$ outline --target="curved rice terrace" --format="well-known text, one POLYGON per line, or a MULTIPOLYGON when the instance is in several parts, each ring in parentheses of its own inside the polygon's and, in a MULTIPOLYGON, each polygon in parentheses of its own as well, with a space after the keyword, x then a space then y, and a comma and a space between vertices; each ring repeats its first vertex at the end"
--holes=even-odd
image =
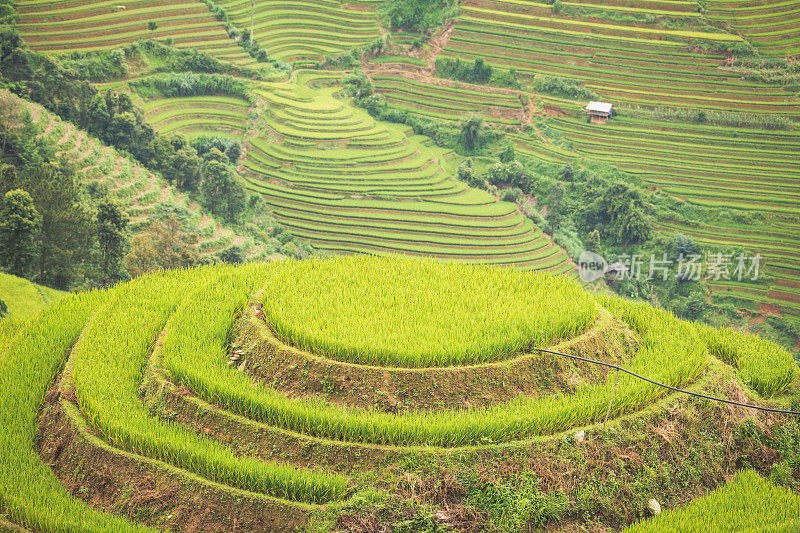
POLYGON ((229 96, 217 95, 215 96, 200 96, 150 99, 141 106, 149 122, 155 129, 164 134, 181 134, 188 138, 204 135, 222 135, 242 140, 246 132, 250 103, 243 99, 229 96))
POLYGON ((325 56, 347 51, 364 45, 379 38, 375 1, 305 0, 288 3, 277 0, 256 0, 254 14, 251 20, 251 2, 246 0, 221 0, 216 3, 226 10, 230 20, 240 27, 249 28, 253 19, 254 34, 261 47, 266 50, 271 58, 292 63, 305 63, 323 60, 325 56))
POLYGON ((306 84, 325 81, 326 76, 302 71, 288 82, 259 84, 255 90, 266 106, 265 131, 249 139, 244 175, 250 190, 261 193, 271 207, 277 219, 295 235, 308 240, 318 249, 337 252, 404 253, 412 255, 427 255, 454 260, 546 269, 561 273, 574 271, 565 254, 511 204, 500 202, 485 192, 468 188, 454 177, 453 155, 433 146, 427 138, 415 135, 406 127, 377 122, 366 113, 334 97, 340 87, 311 88, 306 84))
MULTIPOLYGON (((663 390, 622 375, 617 384, 612 373, 530 351, 531 343, 621 364, 668 384, 707 390, 719 379, 750 382, 749 394, 779 401, 796 387, 797 366, 789 354, 771 343, 733 331, 697 327, 647 305, 582 292, 575 282, 548 274, 423 260, 353 256, 330 260, 286 261, 269 265, 217 266, 148 275, 118 287, 67 297, 21 327, 0 356, 0 419, 8 430, 0 434, 0 502, 8 520, 30 530, 132 531, 162 529, 209 531, 287 530, 309 524, 346 524, 358 502, 397 498, 428 502, 456 529, 476 523, 439 500, 410 498, 401 480, 420 475, 417 464, 461 456, 470 471, 478 458, 511 468, 524 463, 538 476, 544 463, 558 464, 576 451, 559 432, 585 426, 587 440, 625 438, 650 410, 668 415, 677 400, 685 414, 710 407, 665 396, 663 390), (302 301, 322 300, 326 314, 313 313, 302 301), (447 287, 465 287, 456 306, 447 287), (457 355, 442 334, 468 349, 457 355), (613 391, 610 427, 602 427, 613 391), (515 330, 520 338, 508 345, 505 333, 515 330), (306 348, 285 344, 294 335, 306 348)), ((685 443, 661 450, 685 470, 685 443)), ((779 527, 792 517, 766 513, 763 519, 779 527)), ((695 420, 730 416, 713 407, 695 420)))
MULTIPOLYGON (((342 95, 341 72, 297 70, 280 82, 248 80, 249 100, 226 94, 134 100, 157 132, 188 137, 228 136, 243 143, 238 173, 249 192, 262 196, 283 228, 333 257, 152 273, 111 288, 60 298, 31 320, 0 320, 0 424, 9 431, 0 432, 0 529, 31 531, 571 531, 588 525, 598 531, 794 531, 798 527, 797 471, 800 431, 794 418, 674 394, 623 373, 538 351, 540 347, 623 366, 659 382, 740 402, 797 410, 800 370, 789 352, 764 338, 685 321, 646 304, 581 290, 568 255, 514 204, 455 179, 462 157, 401 124, 377 121, 342 95), (653 519, 653 497, 666 511, 653 519)), ((454 126, 466 114, 479 114, 500 131, 519 159, 588 168, 598 162, 620 169, 655 193, 709 212, 736 215, 698 220, 659 216, 653 226, 662 234, 688 235, 700 244, 761 253, 767 278, 751 285, 724 279, 708 281, 709 299, 757 315, 777 314, 800 321, 800 219, 798 99, 792 84, 760 81, 728 51, 742 44, 779 62, 797 52, 797 7, 791 2, 647 0, 566 1, 553 5, 525 0, 464 0, 458 16, 420 42, 419 34, 394 30, 384 55, 364 54, 359 62, 390 109, 454 126), (437 78, 435 58, 483 59, 497 69, 513 68, 523 85, 513 89, 437 78), (602 125, 585 122, 585 100, 532 91, 535 75, 553 76, 612 102, 619 115, 602 125), (720 126, 705 116, 740 114, 759 125, 720 126)), ((204 1, 50 2, 19 0, 19 30, 33 49, 54 53, 108 49, 145 37, 164 39, 246 67, 258 64, 232 39, 204 1)), ((161 178, 31 103, 36 136, 74 164, 81 181, 106 189, 131 218, 133 231, 166 212, 190 218, 204 256, 210 260, 250 239, 217 223, 161 178)), ((255 37, 270 59, 312 67, 383 37, 375 1, 255 1, 255 37)), ((250 26, 250 2, 219 0, 229 22, 241 30, 250 26)), ((128 79, 97 85, 117 90, 133 86, 128 79)), ((247 260, 265 260, 260 250, 247 248, 247 260)))
POLYGON ((714 0, 707 3, 707 18, 729 25, 748 39, 764 54, 774 56, 795 54, 800 53, 800 31, 797 26, 800 21, 800 7, 794 2, 788 2, 775 0, 763 2, 714 0))
POLYGON ((78 51, 83 52, 112 49, 139 39, 171 39, 176 47, 205 51, 217 59, 230 62, 240 66, 252 66, 257 62, 242 49, 232 44, 224 25, 215 18, 204 4, 195 0, 150 0, 100 1, 79 0, 61 1, 21 0, 16 2, 20 17, 17 28, 32 49, 58 54, 78 51), (153 21, 158 27, 152 31, 147 25, 153 21))
MULTIPOLYGON (((760 221, 747 225, 730 222, 719 225, 699 222, 663 220, 658 223, 663 232, 687 234, 704 244, 761 253, 769 280, 756 286, 727 281, 711 282, 715 301, 729 300, 751 313, 774 312, 790 317, 800 316, 797 292, 800 281, 797 265, 798 177, 797 153, 800 149, 796 126, 784 131, 754 127, 716 126, 667 119, 636 117, 638 108, 683 109, 688 113, 736 113, 796 119, 800 108, 792 88, 747 78, 741 69, 730 67, 726 55, 708 50, 745 42, 747 32, 736 27, 728 12, 717 11, 713 2, 703 14, 695 2, 562 2, 565 10, 557 15, 548 4, 515 0, 479 0, 461 3, 458 19, 437 43, 444 48, 437 57, 456 57, 470 61, 480 58, 498 68, 513 68, 523 81, 539 74, 575 81, 622 111, 612 124, 600 126, 585 123, 582 109, 586 102, 512 89, 498 89, 437 79, 433 70, 396 62, 371 65, 368 71, 377 91, 395 108, 440 120, 478 111, 499 126, 545 121, 549 139, 542 137, 540 129, 508 135, 518 153, 535 160, 563 163, 587 160, 607 162, 640 178, 653 189, 712 212, 722 207, 753 213, 760 221), (740 35, 707 24, 728 20, 740 35)), ((792 32, 792 3, 760 5, 736 4, 744 11, 786 12, 786 27, 792 32)), ((396 42, 405 47, 407 38, 400 34, 396 42)), ((783 47, 774 53, 792 53, 783 47)))

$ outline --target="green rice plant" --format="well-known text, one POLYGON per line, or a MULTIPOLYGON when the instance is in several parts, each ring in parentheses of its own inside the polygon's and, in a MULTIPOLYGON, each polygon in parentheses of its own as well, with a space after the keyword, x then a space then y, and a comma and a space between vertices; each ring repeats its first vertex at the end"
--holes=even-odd
MULTIPOLYGON (((160 460, 195 473, 212 481, 288 500, 304 502, 325 502, 341 498, 349 491, 347 479, 343 477, 235 455, 230 448, 174 424, 152 418, 138 396, 143 369, 156 338, 174 310, 185 298, 196 299, 211 286, 222 283, 235 271, 217 265, 188 272, 176 271, 165 274, 146 275, 118 288, 95 314, 91 324, 85 329, 81 340, 73 350, 75 391, 81 411, 88 423, 113 445, 129 451, 160 460)), ((246 270, 235 280, 246 293, 251 291, 246 270)), ((204 329, 229 329, 232 317, 228 316, 221 325, 203 324, 204 329)))
POLYGON ((591 323, 597 314, 589 296, 573 281, 529 272, 504 270, 478 265, 455 265, 429 260, 392 259, 355 256, 333 260, 285 261, 274 267, 266 283, 262 305, 270 325, 282 340, 306 350, 341 361, 384 366, 419 367, 466 365, 500 360, 526 349, 535 341, 540 347, 577 335, 591 323))
POLYGON ((65 292, 35 284, 23 278, 0 272, 0 299, 6 303, 9 315, 23 320, 33 317, 48 305, 67 295, 65 292))
MULTIPOLYGON (((430 412, 412 412, 396 415, 308 400, 295 401, 268 387, 256 386, 250 377, 226 366, 226 351, 220 346, 230 330, 211 330, 207 324, 223 324, 233 316, 246 292, 218 283, 202 295, 215 306, 188 306, 175 312, 185 326, 168 334, 164 349, 164 364, 172 382, 184 384, 205 400, 260 422, 318 437, 344 441, 380 444, 452 447, 517 441, 539 435, 547 435, 578 426, 602 421, 606 414, 616 378, 611 373, 603 384, 581 384, 573 395, 517 398, 507 403, 483 409, 430 412)), ((633 371, 676 387, 684 386, 700 375, 707 364, 707 353, 692 324, 681 321, 668 313, 645 304, 637 304, 609 296, 594 297, 642 338, 642 346, 626 365, 633 371)), ((626 375, 620 375, 611 414, 616 416, 639 409, 665 394, 664 389, 626 375)), ((293 294, 307 306, 315 307, 313 285, 320 282, 320 276, 293 294), (311 289, 310 298, 302 296, 311 289)), ((252 270, 263 269, 263 280, 267 283, 283 267, 280 263, 267 266, 248 266, 252 270)), ((550 304, 557 306, 572 293, 566 283, 566 289, 550 294, 550 304)), ((436 317, 452 328, 462 327, 457 318, 438 310, 436 317)), ((397 269, 396 283, 420 283, 411 275, 397 269)), ((428 262, 430 270, 436 264, 445 272, 457 272, 458 266, 428 262)), ((392 271, 386 261, 404 263, 408 259, 370 259, 392 271)), ((398 304, 388 290, 383 310, 398 304)), ((302 262, 305 268, 321 273, 320 263, 302 262)), ((359 262, 351 262, 351 276, 359 276, 359 262)), ((470 267, 460 267, 469 280, 470 267)), ((447 300, 445 309, 458 306, 447 300)), ((265 334, 269 335, 268 325, 262 324, 265 334)), ((453 285, 461 284, 454 273, 453 285)), ((426 293, 418 293, 419 299, 424 299, 426 293)), ((413 301, 412 310, 421 304, 413 301)), ((418 273, 427 272, 422 266, 418 273)), ((436 297, 436 291, 427 297, 436 297)))
POLYGON ((0 357, 0 430, 0 505, 13 521, 35 531, 74 531, 83 530, 117 532, 156 531, 100 511, 74 497, 67 491, 48 465, 43 463, 36 451, 38 411, 48 389, 63 366, 70 348, 91 316, 93 310, 107 294, 95 291, 64 298, 24 325, 13 342, 0 357))
POLYGON ((698 324, 697 328, 710 353, 727 363, 739 368, 744 382, 748 384, 762 396, 766 398, 779 394, 788 388, 798 375, 797 365, 790 353, 771 341, 752 334, 746 333, 727 327, 717 329, 706 325, 698 324))
POLYGON ((786 532, 797 531, 800 524, 800 497, 787 488, 774 485, 751 469, 737 473, 733 480, 720 488, 679 508, 667 511, 656 517, 641 521, 624 530, 624 533, 675 533, 691 531, 701 531, 711 533, 731 533, 745 531, 776 532, 786 532))

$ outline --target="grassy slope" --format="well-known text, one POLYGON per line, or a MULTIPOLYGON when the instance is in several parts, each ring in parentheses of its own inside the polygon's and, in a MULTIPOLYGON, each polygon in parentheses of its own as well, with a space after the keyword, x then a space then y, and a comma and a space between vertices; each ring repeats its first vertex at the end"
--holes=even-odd
POLYGON ((774 485, 752 470, 741 472, 729 483, 713 492, 694 501, 681 508, 671 510, 651 520, 640 522, 627 529, 623 533, 675 533, 689 531, 705 531, 711 533, 737 532, 758 526, 757 531, 791 532, 800 527, 800 497, 785 488, 774 485))
POLYGON ((39 138, 55 147, 58 156, 63 156, 75 164, 77 174, 85 185, 93 183, 102 187, 107 187, 110 197, 119 203, 130 218, 131 228, 134 234, 145 229, 153 222, 167 218, 174 217, 181 221, 187 232, 197 234, 199 239, 197 246, 202 258, 210 259, 234 245, 239 245, 250 259, 260 259, 265 257, 265 247, 255 244, 252 237, 241 235, 226 225, 218 221, 196 202, 160 177, 75 127, 70 123, 61 121, 56 115, 49 113, 40 106, 14 97, 10 97, 22 114, 27 109, 39 130, 39 138))
POLYGON ((6 303, 10 316, 19 319, 28 319, 36 315, 49 304, 58 300, 68 293, 38 285, 22 278, 0 272, 0 299, 6 303))
MULTIPOLYGON (((280 496, 295 501, 321 501, 350 492, 341 477, 328 475, 329 468, 345 469, 360 496, 318 512, 368 516, 372 511, 363 504, 387 504, 393 510, 425 502, 437 507, 436 495, 400 496, 408 478, 404 472, 427 476, 445 466, 456 470, 447 483, 463 483, 463 490, 449 495, 446 502, 485 510, 471 517, 518 521, 549 519, 520 502, 497 515, 509 493, 536 489, 542 465, 586 472, 596 490, 609 491, 604 483, 615 483, 618 489, 593 497, 576 488, 574 516, 595 515, 617 524, 623 515, 603 516, 596 506, 608 507, 609 500, 639 507, 641 496, 619 488, 636 475, 641 490, 677 490, 667 482, 682 475, 682 489, 704 490, 700 478, 685 471, 701 472, 717 483, 723 472, 709 467, 708 459, 758 458, 762 450, 747 450, 757 433, 752 427, 746 441, 730 440, 737 453, 720 444, 718 431, 742 424, 732 413, 689 400, 676 410, 672 398, 639 420, 614 420, 609 431, 588 427, 586 444, 578 449, 569 435, 539 440, 520 440, 526 433, 539 433, 528 425, 542 410, 528 408, 528 402, 564 407, 557 416, 542 418, 544 434, 604 420, 613 375, 589 380, 574 393, 524 398, 484 410, 445 409, 404 414, 367 412, 275 394, 267 383, 254 387, 249 373, 226 366, 232 325, 240 311, 253 312, 247 300, 275 271, 278 266, 250 265, 235 267, 219 265, 186 271, 151 275, 106 291, 77 295, 50 308, 40 320, 31 322, 0 359, 0 421, 13 429, 0 435, 0 503, 14 520, 40 531, 83 530, 134 530, 133 525, 111 517, 70 496, 34 450, 38 408, 73 343, 66 380, 76 403, 60 403, 113 447, 129 451, 128 457, 147 465, 149 457, 170 464, 170 474, 193 485, 199 482, 187 472, 239 489, 280 496), (238 414, 224 425, 206 420, 199 429, 160 400, 174 391, 178 383, 238 414), (142 367, 163 364, 170 375, 168 384, 146 376, 144 386, 155 391, 155 410, 148 410, 141 397, 142 367), (436 426, 445 446, 469 441, 476 447, 445 450, 406 447, 417 441, 437 443, 436 426), (390 450, 371 441, 389 442, 377 432, 386 431, 395 438, 405 431, 417 438, 399 442, 390 450), (269 397, 274 415, 247 407, 246 397, 269 397), (274 434, 274 441, 241 439, 249 449, 239 447, 239 433, 255 429, 262 440, 274 434), (636 456, 638 460, 600 459, 605 449, 636 456), (721 426, 698 431, 688 427, 718 419, 721 426), (501 493, 480 498, 480 492, 497 490, 500 483, 510 483, 501 493), (485 425, 472 435, 462 434, 469 425, 485 425), (660 439, 652 424, 669 427, 660 439), (298 467, 276 469, 272 460, 298 467), (387 459, 398 469, 382 469, 387 459), (586 400, 598 400, 589 413, 586 400), (32 365, 30 352, 42 354, 32 365), (362 467, 362 458, 378 469, 362 467), (468 424, 446 423, 450 417, 468 424), (606 467, 617 479, 606 479, 606 467), (505 446, 492 445, 501 440, 511 441, 505 446), (365 423, 364 418, 374 418, 379 424, 365 423)), ((691 387, 722 384, 723 390, 736 382, 736 370, 711 359, 690 340, 697 339, 691 324, 678 321, 653 308, 615 298, 594 298, 643 337, 639 353, 628 363, 650 375, 677 384, 700 379, 691 387), (698 378, 702 366, 709 372, 698 378)), ((620 382, 613 416, 638 410, 656 400, 645 384, 620 382), (634 401, 628 396, 635 388, 644 396, 634 401)), ((177 526, 170 493, 133 516, 154 525, 177 526)), ((357 274, 366 262, 360 258, 340 258, 333 262, 357 274)), ((560 498, 554 489, 542 486, 535 501, 560 498)), ((320 264, 302 261, 297 268, 312 270, 320 264)), ((564 517, 567 508, 564 500, 554 516, 564 517)), ((774 363, 780 364, 789 354, 776 352, 774 363)), ((94 484, 81 482, 90 500, 94 484)), ((482 373, 486 368, 464 367, 461 371, 482 373)), ((112 468, 100 485, 107 491, 112 468)), ((78 470, 75 475, 87 479, 94 474, 78 470)), ((74 453, 73 444, 66 443, 65 456, 74 453)), ((210 409, 195 399, 193 409, 210 409)), ((159 472, 147 467, 155 484, 159 472)), ((444 311, 440 319, 459 321, 444 311)), ((562 490, 563 479, 549 479, 562 490)), ((746 342, 735 346, 746 351, 752 348, 746 342)), ((625 510, 625 522, 637 515, 625 510)), ((509 277, 528 275, 507 270, 509 277)), ((418 297, 437 298, 422 291, 418 297)), ((222 529, 237 530, 235 522, 222 529)), ((563 368, 573 377, 577 369, 563 368)))

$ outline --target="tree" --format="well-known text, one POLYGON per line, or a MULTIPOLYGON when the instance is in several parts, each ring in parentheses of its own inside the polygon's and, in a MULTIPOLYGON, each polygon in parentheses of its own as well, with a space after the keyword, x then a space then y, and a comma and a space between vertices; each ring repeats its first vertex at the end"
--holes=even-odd
POLYGON ((12 26, 4 25, 0 27, 0 62, 10 55, 13 50, 21 46, 22 40, 17 31, 12 26))
POLYGON ((449 14, 448 10, 453 4, 452 0, 388 0, 381 9, 382 13, 388 21, 391 28, 401 28, 413 31, 425 31, 440 25, 449 14))
POLYGON ((156 21, 150 21, 148 24, 148 28, 151 32, 155 32, 158 28, 159 27, 156 21))
POLYGON ((37 253, 37 235, 41 226, 41 218, 29 193, 21 189, 15 189, 5 193, 0 210, 0 266, 11 274, 22 277, 27 277, 36 261, 37 253))
POLYGON ((97 234, 100 251, 100 259, 101 281, 104 285, 129 278, 123 265, 123 261, 128 243, 126 233, 128 222, 127 216, 123 213, 117 205, 109 201, 105 201, 98 206, 97 225, 97 234))
POLYGON ((203 180, 201 186, 202 197, 204 205, 214 213, 219 215, 229 222, 234 222, 238 220, 246 205, 246 195, 243 188, 237 181, 231 170, 223 163, 212 159, 206 163, 203 169, 203 180))
POLYGON ((142 232, 133 237, 130 252, 125 258, 125 266, 130 275, 134 277, 153 271, 164 269, 184 268, 199 263, 198 242, 197 235, 187 233, 180 222, 174 218, 165 220, 153 223, 142 232))
POLYGON ((112 144, 119 146, 123 146, 127 145, 135 138, 135 134, 137 123, 135 115, 130 112, 118 113, 112 118, 107 131, 105 137, 112 144))
POLYGON ((169 164, 163 172, 165 178, 172 182, 179 188, 191 191, 196 191, 199 187, 201 176, 201 158, 189 150, 179 149, 170 159, 169 164))
MULTIPOLYGON (((16 181, 10 188, 24 188, 30 195, 41 218, 41 229, 39 233, 38 283, 63 289, 67 289, 87 256, 86 250, 90 250, 94 235, 92 217, 81 201, 80 187, 70 166, 62 163, 43 161, 44 156, 36 150, 36 143, 32 141, 25 154, 30 160, 17 174, 16 181)), ((8 186, 5 179, 2 186, 8 186)))
POLYGON ((600 248, 601 242, 600 234, 598 230, 594 228, 587 237, 585 245, 587 251, 598 252, 600 248))
POLYGON ((478 115, 471 115, 463 119, 460 125, 459 143, 468 150, 471 151, 480 146, 486 141, 487 133, 487 127, 484 118, 478 115))
POLYGON ((648 207, 644 202, 644 198, 640 190, 633 186, 620 181, 603 188, 599 180, 589 180, 586 185, 583 197, 585 204, 583 211, 584 225, 587 230, 598 229, 607 236, 612 238, 619 244, 642 242, 652 238, 652 222, 648 213, 648 207))
POLYGON ((564 206, 563 205, 566 192, 564 185, 560 182, 556 181, 549 187, 548 194, 548 218, 553 230, 559 228, 563 219, 564 206))

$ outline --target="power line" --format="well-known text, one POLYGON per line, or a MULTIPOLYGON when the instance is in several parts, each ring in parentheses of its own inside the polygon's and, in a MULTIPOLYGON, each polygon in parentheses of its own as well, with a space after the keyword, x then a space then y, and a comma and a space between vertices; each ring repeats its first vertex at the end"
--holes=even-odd
MULTIPOLYGON (((628 374, 658 386, 677 392, 697 397, 763 411, 783 414, 800 415, 798 411, 783 410, 754 405, 711 396, 678 388, 658 382, 638 374, 622 367, 614 364, 573 355, 541 348, 532 348, 537 351, 562 356, 608 367, 628 374)), ((613 395, 611 400, 613 403, 613 395)))

